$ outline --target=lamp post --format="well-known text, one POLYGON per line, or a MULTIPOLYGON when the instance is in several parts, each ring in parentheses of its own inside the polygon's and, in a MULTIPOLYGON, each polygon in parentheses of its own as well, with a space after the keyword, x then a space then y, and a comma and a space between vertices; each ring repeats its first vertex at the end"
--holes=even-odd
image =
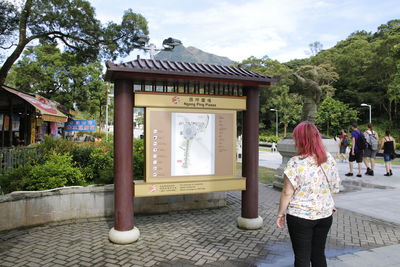
POLYGON ((161 49, 155 48, 157 47, 153 44, 152 43, 146 46, 144 46, 140 49, 146 50, 144 51, 149 51, 150 57, 150 59, 154 59, 154 57, 158 52, 163 51, 171 51, 177 46, 183 45, 182 44, 182 42, 180 40, 170 37, 166 39, 165 39, 162 44, 163 48, 161 49))
POLYGON ((270 111, 276 112, 276 137, 278 137, 278 110, 276 109, 270 109, 270 111))
POLYGON ((106 120, 105 118, 106 122, 105 124, 106 126, 106 141, 108 141, 109 125, 108 120, 109 122, 108 118, 109 114, 108 114, 109 98, 110 97, 114 97, 114 95, 108 93, 108 89, 107 88, 106 104, 106 120))
POLYGON ((369 123, 371 123, 372 122, 371 117, 371 105, 370 105, 363 103, 360 105, 363 107, 368 107, 369 109, 369 123))

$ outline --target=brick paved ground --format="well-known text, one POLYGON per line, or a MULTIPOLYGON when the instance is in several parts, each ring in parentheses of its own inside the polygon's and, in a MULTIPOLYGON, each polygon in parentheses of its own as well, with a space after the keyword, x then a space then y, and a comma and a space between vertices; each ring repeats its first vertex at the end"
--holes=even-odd
MULTIPOLYGON (((29 228, 0 232, 0 266, 43 266, 141 266, 215 266, 270 266, 281 266, 277 263, 281 257, 292 257, 287 230, 278 230, 274 224, 279 192, 260 184, 260 214, 263 218, 265 225, 261 230, 245 231, 237 228, 235 222, 240 213, 240 191, 228 194, 227 207, 220 209, 181 212, 159 215, 136 216, 136 225, 141 232, 141 238, 137 243, 123 246, 113 244, 108 241, 108 232, 114 222, 110 219, 96 219, 64 222, 29 228)), ((400 243, 400 225, 392 224, 345 210, 339 210, 335 216, 333 226, 329 235, 327 250, 332 249, 337 255, 354 251, 400 243)))

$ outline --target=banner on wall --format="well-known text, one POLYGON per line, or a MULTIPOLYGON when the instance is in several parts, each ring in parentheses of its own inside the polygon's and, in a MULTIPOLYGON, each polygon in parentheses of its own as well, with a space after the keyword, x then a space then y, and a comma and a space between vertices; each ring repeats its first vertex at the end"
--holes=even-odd
POLYGON ((9 119, 10 119, 9 115, 5 115, 3 116, 4 118, 3 124, 4 126, 4 131, 8 131, 9 129, 9 119))
POLYGON ((65 128, 63 129, 67 132, 80 131, 96 131, 96 120, 72 120, 65 123, 65 128))
POLYGON ((20 125, 20 117, 16 116, 17 115, 12 115, 12 131, 19 131, 20 125))

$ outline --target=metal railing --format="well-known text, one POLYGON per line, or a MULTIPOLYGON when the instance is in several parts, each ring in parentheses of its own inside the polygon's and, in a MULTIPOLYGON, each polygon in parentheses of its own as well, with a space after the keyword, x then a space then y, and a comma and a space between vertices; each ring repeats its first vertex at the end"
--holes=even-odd
POLYGON ((0 148, 0 174, 11 170, 20 166, 24 165, 30 161, 38 156, 38 151, 37 147, 14 147, 10 148, 0 148))

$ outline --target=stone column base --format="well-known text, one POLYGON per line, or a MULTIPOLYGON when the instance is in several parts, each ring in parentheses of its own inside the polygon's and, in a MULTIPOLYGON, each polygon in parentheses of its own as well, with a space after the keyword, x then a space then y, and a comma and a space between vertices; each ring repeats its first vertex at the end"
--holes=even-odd
POLYGON ((119 231, 114 229, 114 227, 110 229, 109 234, 109 240, 114 243, 119 244, 129 244, 134 242, 138 240, 140 236, 140 232, 138 228, 134 227, 132 230, 124 231, 119 231))
POLYGON ((262 228, 263 224, 263 219, 259 216, 256 218, 248 218, 238 217, 237 220, 237 224, 239 228, 250 230, 254 230, 262 228))

